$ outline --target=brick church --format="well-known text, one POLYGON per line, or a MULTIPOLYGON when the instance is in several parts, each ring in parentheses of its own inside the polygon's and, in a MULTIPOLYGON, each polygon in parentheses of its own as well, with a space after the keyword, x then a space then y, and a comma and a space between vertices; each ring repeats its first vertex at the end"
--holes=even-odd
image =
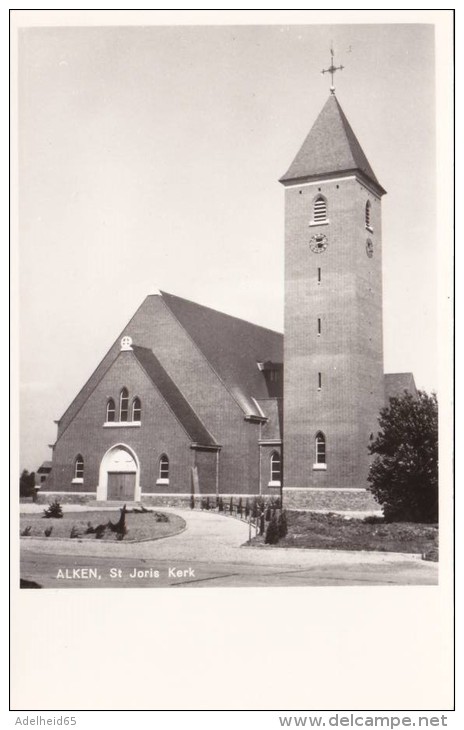
POLYGON ((146 298, 59 421, 51 473, 42 485, 41 494, 69 499, 183 501, 193 492, 200 495, 282 495, 286 508, 366 509, 375 505, 366 488, 369 465, 368 442, 377 433, 379 409, 394 395, 415 390, 412 373, 384 374, 382 336, 382 274, 381 200, 384 193, 332 89, 331 94, 281 182, 285 190, 285 335, 161 291, 146 298))

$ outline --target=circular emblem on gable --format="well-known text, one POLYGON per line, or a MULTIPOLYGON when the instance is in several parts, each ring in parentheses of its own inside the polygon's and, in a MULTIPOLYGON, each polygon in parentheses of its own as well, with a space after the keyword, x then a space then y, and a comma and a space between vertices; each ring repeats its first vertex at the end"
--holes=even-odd
POLYGON ((328 243, 327 235, 319 233, 312 236, 310 240, 310 248, 312 252, 317 253, 321 253, 327 249, 328 243))
POLYGON ((366 244, 366 253, 369 258, 372 258, 373 254, 373 243, 371 239, 367 239, 366 244))
POLYGON ((132 348, 132 338, 129 336, 124 336, 121 340, 121 350, 131 350, 132 348))

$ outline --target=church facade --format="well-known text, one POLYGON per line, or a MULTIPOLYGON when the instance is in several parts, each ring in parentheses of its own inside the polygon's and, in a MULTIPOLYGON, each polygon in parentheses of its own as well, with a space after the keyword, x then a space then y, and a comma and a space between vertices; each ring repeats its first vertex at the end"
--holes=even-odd
POLYGON ((384 193, 334 93, 331 94, 286 174, 280 180, 285 189, 285 336, 164 292, 148 296, 60 419, 51 472, 42 485, 41 495, 59 494, 61 498, 158 502, 188 500, 191 495, 282 496, 286 508, 358 510, 376 506, 366 489, 369 466, 368 442, 377 431, 379 410, 391 396, 416 389, 411 373, 384 375, 382 341, 382 272, 381 200, 384 193))

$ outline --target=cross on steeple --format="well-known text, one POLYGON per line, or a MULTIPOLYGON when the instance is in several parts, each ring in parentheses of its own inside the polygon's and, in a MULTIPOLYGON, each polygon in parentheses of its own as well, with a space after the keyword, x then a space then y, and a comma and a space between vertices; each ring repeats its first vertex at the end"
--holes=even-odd
POLYGON ((344 66, 342 65, 338 66, 338 67, 334 65, 334 57, 333 42, 330 47, 331 59, 331 64, 328 68, 321 71, 322 74, 329 73, 331 74, 331 83, 330 90, 331 94, 335 94, 334 78, 334 73, 338 70, 343 70, 344 66))

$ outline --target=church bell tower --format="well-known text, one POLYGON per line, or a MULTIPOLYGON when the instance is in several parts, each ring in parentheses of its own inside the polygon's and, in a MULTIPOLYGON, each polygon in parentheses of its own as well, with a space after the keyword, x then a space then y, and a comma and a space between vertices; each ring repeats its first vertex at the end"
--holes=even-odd
POLYGON ((384 405, 384 387, 382 325, 382 276, 381 199, 385 191, 379 183, 339 103, 333 85, 329 97, 290 167, 280 181, 285 188, 284 455, 283 501, 290 508, 364 509, 369 503, 369 496, 365 491, 370 460, 368 449, 370 436, 377 433, 379 409, 384 405))

